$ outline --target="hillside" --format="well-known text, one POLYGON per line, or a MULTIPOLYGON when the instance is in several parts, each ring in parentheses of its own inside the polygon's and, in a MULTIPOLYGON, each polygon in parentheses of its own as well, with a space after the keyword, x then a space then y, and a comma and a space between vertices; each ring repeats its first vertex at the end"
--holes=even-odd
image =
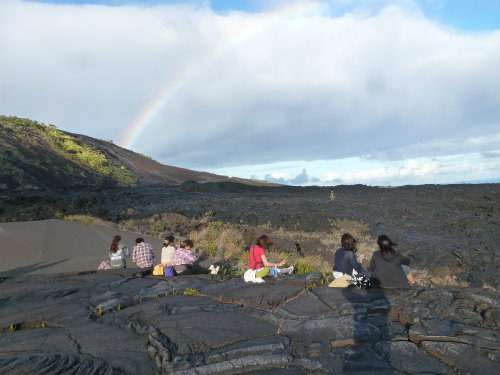
POLYGON ((61 131, 52 125, 47 126, 32 120, 14 117, 0 116, 0 190, 48 189, 76 187, 111 187, 116 186, 177 185, 189 181, 201 183, 208 182, 237 182, 254 185, 266 184, 266 183, 228 177, 164 165, 145 156, 120 147, 110 142, 93 138, 88 136, 61 131))

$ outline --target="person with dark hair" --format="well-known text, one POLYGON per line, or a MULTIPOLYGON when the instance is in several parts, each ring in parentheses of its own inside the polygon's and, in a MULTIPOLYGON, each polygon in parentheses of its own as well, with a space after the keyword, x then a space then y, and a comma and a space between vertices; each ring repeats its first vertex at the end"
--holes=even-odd
POLYGON ((397 246, 397 244, 391 241, 387 235, 380 235, 377 240, 379 250, 374 252, 370 264, 370 268, 374 285, 378 286, 391 288, 392 287, 408 287, 411 285, 415 285, 415 282, 408 266, 410 263, 410 259, 395 251, 393 247, 397 246))
POLYGON ((352 235, 348 233, 344 233, 341 238, 341 245, 342 247, 336 250, 335 254, 333 272, 334 277, 336 278, 340 277, 345 274, 352 276, 354 272, 358 274, 369 274, 369 272, 364 269, 361 263, 365 257, 363 255, 357 260, 355 255, 357 251, 356 243, 357 241, 352 235))
POLYGON ((164 245, 162 249, 161 258, 161 263, 170 263, 171 259, 175 252, 174 241, 175 239, 173 235, 169 235, 165 237, 164 245))
POLYGON ((205 274, 210 272, 209 270, 202 267, 198 264, 198 257, 192 253, 191 249, 194 247, 194 242, 189 239, 184 239, 180 245, 174 253, 169 264, 174 266, 175 271, 178 275, 197 274, 205 274))
POLYGON ((137 267, 142 268, 149 268, 153 267, 155 256, 154 250, 152 245, 144 241, 144 239, 140 237, 136 239, 136 246, 134 246, 132 260, 136 263, 137 267))
MULTIPOLYGON (((256 244, 250 248, 249 255, 249 269, 255 271, 255 278, 260 278, 264 277, 268 275, 271 267, 275 267, 275 268, 283 266, 286 262, 283 258, 279 263, 273 263, 269 261, 266 256, 266 251, 274 245, 270 238, 266 235, 262 235, 256 240, 256 244)), ((293 272, 293 266, 287 268, 278 270, 279 273, 285 273, 289 274, 293 272)))
POLYGON ((115 235, 112 240, 109 251, 110 263, 110 267, 113 269, 122 268, 126 268, 126 261, 125 257, 130 257, 129 251, 127 245, 119 243, 121 240, 121 236, 115 235))

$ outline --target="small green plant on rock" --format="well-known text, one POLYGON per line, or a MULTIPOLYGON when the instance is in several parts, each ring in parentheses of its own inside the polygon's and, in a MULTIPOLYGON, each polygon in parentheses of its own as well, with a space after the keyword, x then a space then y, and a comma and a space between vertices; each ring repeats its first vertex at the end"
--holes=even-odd
POLYGON ((155 223, 155 224, 150 226, 151 233, 156 237, 161 231, 161 227, 159 222, 155 223))
POLYGON ((186 295, 195 296, 199 296, 202 294, 194 288, 187 288, 184 292, 183 294, 186 295))
POLYGON ((134 228, 135 224, 134 220, 132 219, 128 219, 130 220, 126 220, 123 225, 126 229, 130 229, 134 228))
POLYGON ((270 230, 272 229, 272 225, 270 221, 269 221, 265 224, 259 225, 259 227, 265 229, 270 230))

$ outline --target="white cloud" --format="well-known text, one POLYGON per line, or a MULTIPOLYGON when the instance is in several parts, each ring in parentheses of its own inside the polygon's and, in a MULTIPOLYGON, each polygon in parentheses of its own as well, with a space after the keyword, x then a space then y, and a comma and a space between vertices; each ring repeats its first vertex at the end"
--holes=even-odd
POLYGON ((416 142, 410 145, 403 147, 394 147, 387 150, 377 150, 361 156, 368 160, 385 160, 387 161, 400 160, 408 158, 417 158, 424 155, 433 156, 455 155, 480 151, 486 152, 498 149, 500 138, 500 133, 497 131, 483 135, 466 138, 456 138, 452 133, 447 137, 420 142, 416 142))
MULTIPOLYGON (((131 125, 164 90, 166 102, 151 117, 134 149, 171 165, 200 169, 304 160, 330 160, 351 157, 397 161, 412 158, 453 155, 459 152, 490 152, 498 149, 498 139, 491 141, 491 134, 498 135, 500 63, 500 31, 469 34, 440 26, 425 18, 412 1, 383 2, 392 6, 372 8, 360 0, 355 12, 345 14, 322 3, 305 2, 303 6, 290 7, 270 13, 250 14, 235 12, 222 16, 205 7, 185 6, 125 6, 117 7, 37 4, 5 0, 0 3, 0 113, 27 117, 54 124, 63 129, 117 142, 128 132, 131 125)), ((324 179, 360 182, 373 178, 424 178, 439 172, 439 163, 408 164, 403 167, 386 167, 376 170, 360 170, 346 175, 326 174, 324 179)), ((303 181, 310 178, 305 171, 297 175, 276 175, 278 179, 303 181)))
POLYGON ((465 154, 433 160, 427 160, 423 161, 411 160, 406 161, 403 165, 391 165, 387 166, 353 170, 342 173, 332 172, 326 172, 321 180, 322 184, 351 184, 386 185, 418 184, 427 183, 445 183, 485 179, 500 178, 500 159, 498 159, 499 154, 498 152, 490 158, 496 157, 495 161, 490 159, 481 154, 465 154))
POLYGON ((326 172, 324 176, 324 181, 327 182, 335 182, 340 181, 341 177, 341 175, 337 173, 330 172, 326 172))
POLYGON ((498 145, 498 141, 500 141, 500 134, 496 134, 496 136, 494 135, 484 135, 470 138, 466 139, 465 144, 468 145, 488 145, 492 143, 498 145))
POLYGON ((289 174, 286 173, 274 172, 269 175, 274 179, 283 179, 287 180, 293 178, 293 176, 289 174))
POLYGON ((342 176, 341 180, 346 183, 352 183, 381 182, 389 180, 411 180, 415 178, 427 177, 436 174, 439 169, 439 163, 434 161, 425 163, 410 160, 405 166, 391 166, 366 170, 362 170, 349 172, 342 176))

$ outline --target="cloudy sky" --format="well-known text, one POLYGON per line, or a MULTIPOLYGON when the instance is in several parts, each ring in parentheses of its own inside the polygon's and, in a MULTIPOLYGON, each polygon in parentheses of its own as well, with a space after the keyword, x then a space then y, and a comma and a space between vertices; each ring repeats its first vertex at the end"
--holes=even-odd
POLYGON ((0 114, 25 117, 69 131, 103 139, 147 155, 165 164, 232 176, 263 179, 297 185, 331 185, 346 184, 393 185, 487 181, 500 182, 500 0, 241 0, 144 1, 124 0, 42 0, 36 1, 0 0, 0 114))

